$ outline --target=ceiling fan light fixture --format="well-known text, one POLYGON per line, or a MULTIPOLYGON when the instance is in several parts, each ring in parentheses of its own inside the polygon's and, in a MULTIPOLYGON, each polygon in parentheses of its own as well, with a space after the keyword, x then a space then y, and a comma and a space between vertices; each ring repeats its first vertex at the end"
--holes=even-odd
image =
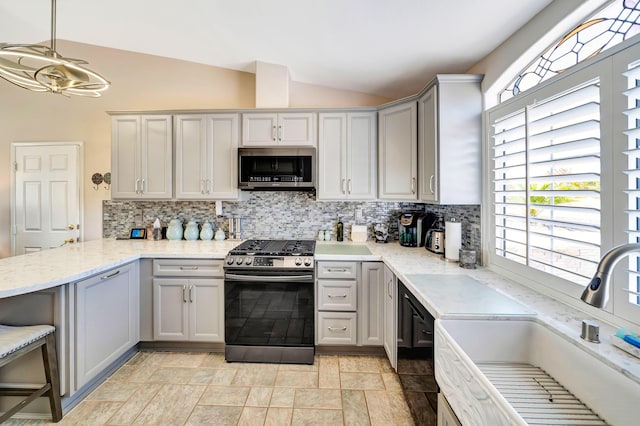
POLYGON ((107 89, 110 84, 103 76, 81 65, 88 63, 80 59, 65 58, 55 50, 55 30, 56 0, 52 0, 51 17, 51 47, 40 45, 0 43, 0 77, 18 86, 32 91, 57 93, 67 96, 72 95, 94 97, 101 97, 101 92, 107 89))

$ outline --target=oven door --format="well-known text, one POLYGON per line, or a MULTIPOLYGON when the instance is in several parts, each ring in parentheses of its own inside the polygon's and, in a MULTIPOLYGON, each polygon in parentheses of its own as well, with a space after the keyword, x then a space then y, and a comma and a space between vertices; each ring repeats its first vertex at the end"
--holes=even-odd
POLYGON ((314 271, 276 271, 234 270, 225 273, 225 342, 227 346, 235 345, 265 347, 314 347, 314 271))

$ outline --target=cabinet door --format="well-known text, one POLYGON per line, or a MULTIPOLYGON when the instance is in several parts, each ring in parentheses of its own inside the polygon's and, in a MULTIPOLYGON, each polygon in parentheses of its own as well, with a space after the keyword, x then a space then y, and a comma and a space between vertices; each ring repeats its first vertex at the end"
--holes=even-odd
POLYGON ((248 113, 242 115, 242 146, 260 146, 277 145, 277 135, 278 117, 276 113, 248 113))
POLYGON ((376 198, 377 178, 377 148, 376 125, 376 112, 368 112, 364 113, 348 113, 347 129, 348 133, 347 138, 348 142, 346 160, 347 158, 347 181, 346 185, 347 197, 352 200, 371 200, 376 198))
POLYGON ((139 189, 140 175, 140 142, 141 138, 140 133, 140 116, 116 116, 112 117, 112 142, 111 162, 112 180, 111 195, 113 199, 122 198, 137 198, 139 189))
POLYGON ((187 341, 189 336, 188 333, 188 280, 184 279, 153 279, 153 297, 154 315, 153 328, 154 340, 166 340, 187 341))
POLYGON ((224 342, 224 279, 190 279, 188 292, 189 326, 189 340, 193 341, 224 342))
POLYGON ((347 198, 347 115, 343 113, 320 113, 319 118, 318 165, 318 189, 317 198, 323 200, 339 200, 347 198))
POLYGON ((315 146, 315 122, 313 113, 278 113, 277 134, 278 144, 286 145, 305 146, 315 146))
POLYGON ((172 148, 172 120, 170 115, 163 116, 142 116, 141 121, 141 176, 140 189, 142 198, 159 199, 172 199, 172 148))
POLYGON ((381 346, 384 341, 384 292, 385 288, 384 281, 384 264, 381 262, 362 262, 362 268, 361 291, 359 291, 360 301, 358 313, 359 329, 359 344, 381 346))
POLYGON ((176 133, 176 199, 198 199, 207 198, 206 191, 207 185, 212 184, 206 180, 211 179, 207 174, 208 163, 207 158, 210 153, 206 133, 206 121, 203 115, 180 115, 175 117, 176 133))
POLYGON ((208 198, 223 199, 238 199, 238 174, 237 170, 238 162, 237 158, 239 114, 214 114, 207 117, 207 135, 208 145, 212 151, 209 151, 206 155, 210 165, 207 175, 206 190, 208 198))
POLYGON ((419 134, 418 155, 419 197, 421 201, 434 202, 438 202, 438 157, 437 134, 437 86, 432 86, 418 102, 418 115, 419 119, 418 128, 419 134))
POLYGON ((379 189, 379 198, 393 200, 417 200, 417 107, 416 102, 409 102, 379 111, 379 189))
POLYGON ((396 277, 389 268, 385 266, 384 271, 384 348, 392 367, 397 371, 397 340, 396 336, 397 330, 397 286, 396 277))
POLYGON ((139 312, 137 264, 133 263, 76 283, 75 288, 76 330, 75 352, 76 360, 76 388, 79 388, 95 377, 122 355, 137 344, 139 340, 139 312))

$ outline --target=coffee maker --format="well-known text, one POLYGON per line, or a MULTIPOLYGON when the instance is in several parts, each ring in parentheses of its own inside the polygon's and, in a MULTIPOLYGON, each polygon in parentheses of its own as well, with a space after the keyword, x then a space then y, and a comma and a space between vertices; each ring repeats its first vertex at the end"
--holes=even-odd
POLYGON ((420 247, 425 245, 425 240, 427 229, 426 216, 422 213, 416 212, 412 213, 408 212, 409 213, 402 213, 398 220, 398 232, 400 245, 408 247, 420 247))

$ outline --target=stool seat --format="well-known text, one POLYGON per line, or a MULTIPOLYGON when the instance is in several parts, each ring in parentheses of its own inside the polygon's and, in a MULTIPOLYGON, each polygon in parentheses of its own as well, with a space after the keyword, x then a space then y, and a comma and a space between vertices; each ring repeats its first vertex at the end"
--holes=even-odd
POLYGON ((14 352, 38 340, 55 331, 55 327, 48 325, 23 326, 17 327, 12 326, 0 325, 0 359, 4 358, 14 352))
POLYGON ((0 396, 13 396, 24 397, 18 403, 0 415, 0 423, 3 423, 23 408, 38 398, 44 396, 48 398, 53 422, 59 422, 63 416, 61 404, 59 375, 54 334, 55 328, 50 325, 14 326, 0 325, 0 368, 41 347, 41 352, 46 382, 43 386, 35 388, 27 388, 19 384, 1 384, 0 389, 0 396))

